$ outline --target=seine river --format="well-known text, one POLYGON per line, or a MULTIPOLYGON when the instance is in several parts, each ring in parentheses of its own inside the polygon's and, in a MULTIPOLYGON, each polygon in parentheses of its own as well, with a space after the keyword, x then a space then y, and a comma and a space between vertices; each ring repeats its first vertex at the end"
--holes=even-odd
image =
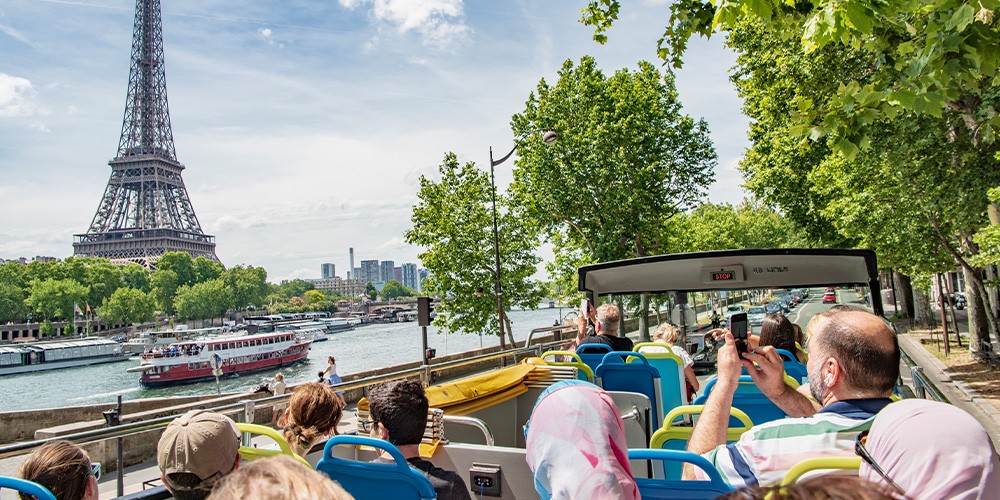
MULTIPOLYGON (((0 401, 0 411, 63 407, 112 402, 121 394, 124 399, 215 394, 215 381, 158 389, 143 389, 139 383, 139 373, 125 373, 128 367, 135 365, 137 361, 121 362, 0 377, 4 394, 0 401)), ((361 325, 351 330, 331 334, 328 341, 313 344, 307 362, 281 369, 289 383, 298 383, 315 379, 317 372, 325 368, 327 356, 335 355, 339 375, 420 360, 422 347, 420 328, 415 322, 361 325)), ((439 356, 461 352, 500 343, 497 337, 462 334, 441 335, 431 326, 428 335, 429 346, 436 349, 439 356)), ((532 311, 513 311, 509 313, 516 340, 523 341, 532 329, 552 325, 559 316, 559 309, 542 308, 532 311)), ((222 380, 220 385, 222 393, 245 391, 259 384, 263 378, 272 376, 278 370, 222 380)), ((562 308, 564 315, 573 309, 562 308)))

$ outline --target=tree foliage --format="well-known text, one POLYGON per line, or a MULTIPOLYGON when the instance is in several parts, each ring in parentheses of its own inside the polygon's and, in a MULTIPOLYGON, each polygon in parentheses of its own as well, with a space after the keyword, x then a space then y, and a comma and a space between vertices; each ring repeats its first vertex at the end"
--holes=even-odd
POLYGON ((188 286, 184 285, 178 288, 174 301, 174 307, 179 317, 183 319, 206 319, 223 317, 231 306, 233 300, 231 292, 222 280, 215 279, 188 286))
POLYGON ((295 279, 293 280, 282 280, 279 286, 279 290, 285 297, 287 299, 298 296, 302 296, 306 291, 315 289, 314 284, 308 281, 300 279, 295 279))
POLYGON ((179 279, 177 273, 168 269, 157 269, 150 277, 151 292, 156 302, 158 309, 167 314, 175 314, 174 299, 179 286, 179 279))
POLYGON ((700 202, 713 179, 716 156, 705 122, 683 115, 672 73, 661 74, 653 65, 641 61, 635 71, 619 70, 607 78, 588 55, 577 65, 567 59, 554 86, 543 79, 529 97, 524 111, 514 116, 511 124, 516 135, 528 137, 520 146, 513 190, 529 216, 552 234, 560 233, 563 246, 584 251, 591 260, 606 261, 657 253, 665 244, 660 239, 663 221, 700 202), (545 145, 538 136, 538 130, 558 130, 559 142, 545 145))
MULTIPOLYGON (((424 285, 423 293, 442 298, 435 324, 447 331, 499 334, 497 302, 494 286, 496 276, 492 228, 491 185, 488 174, 471 162, 460 164, 455 154, 447 153, 438 169, 440 180, 436 181, 424 176, 420 179, 419 201, 413 208, 411 219, 414 226, 405 233, 406 241, 426 248, 418 257, 431 273, 424 285)), ((498 196, 498 236, 504 311, 513 306, 536 308, 542 296, 539 288, 530 278, 535 272, 539 259, 533 253, 538 241, 533 225, 527 223, 523 205, 511 203, 501 192, 498 196)))
POLYGON ((405 286, 401 282, 394 280, 390 280, 385 285, 381 291, 381 296, 386 300, 390 300, 402 297, 411 297, 416 296, 417 292, 410 288, 405 286))
POLYGON ((117 289, 98 311, 102 319, 109 324, 117 323, 134 324, 146 322, 152 319, 156 304, 155 298, 150 294, 138 289, 127 287, 122 287, 117 289))
POLYGON ((178 286, 188 285, 189 286, 198 282, 194 262, 190 254, 186 252, 166 252, 157 260, 154 267, 157 271, 166 270, 171 271, 176 274, 178 286))
POLYGON ((251 266, 237 265, 222 272, 221 279, 231 291, 233 298, 233 309, 244 310, 251 306, 258 307, 263 305, 270 290, 267 281, 267 272, 263 268, 251 266))
POLYGON ((74 307, 84 303, 88 296, 89 288, 71 279, 57 279, 49 278, 42 281, 32 281, 30 285, 31 290, 24 303, 43 318, 47 319, 68 320, 73 318, 74 312, 74 307))
MULTIPOLYGON (((810 1, 750 0, 709 2, 698 0, 680 0, 671 4, 666 28, 658 46, 659 56, 677 67, 681 66, 688 41, 694 35, 709 36, 715 32, 730 33, 749 22, 773 27, 784 39, 796 41, 802 54, 814 54, 833 46, 846 47, 857 51, 868 62, 866 75, 843 80, 829 100, 822 102, 803 99, 794 101, 800 112, 793 117, 796 137, 829 136, 837 149, 851 156, 875 137, 873 125, 906 111, 938 119, 948 112, 960 112, 970 131, 991 143, 1000 129, 1000 119, 994 109, 981 110, 981 106, 999 82, 1000 52, 996 44, 1000 31, 994 17, 1000 1, 988 0, 973 3, 957 0, 903 0, 876 2, 853 0, 814 0, 810 1)), ((595 27, 597 40, 602 43, 607 39, 605 33, 618 18, 620 7, 618 0, 591 0, 584 10, 583 22, 595 27)))

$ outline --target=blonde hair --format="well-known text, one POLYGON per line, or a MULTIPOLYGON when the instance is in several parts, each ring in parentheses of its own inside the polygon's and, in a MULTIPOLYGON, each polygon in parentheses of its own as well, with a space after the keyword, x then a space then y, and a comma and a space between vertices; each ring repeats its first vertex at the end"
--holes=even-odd
POLYGON ((310 500, 319 498, 341 500, 354 498, 328 476, 306 467, 294 459, 286 455, 277 455, 250 462, 220 480, 207 498, 214 500, 242 500, 246 498, 262 498, 278 500, 310 500))
POLYGON ((678 341, 679 333, 677 327, 669 323, 663 323, 656 328, 652 335, 653 339, 661 341, 669 345, 673 345, 678 341))
MULTIPOLYGON (((91 471, 91 462, 84 450, 74 443, 64 440, 57 440, 45 444, 34 450, 22 464, 19 470, 19 477, 37 483, 49 489, 55 497, 61 500, 78 500, 84 498, 91 471)), ((19 498, 26 499, 34 499, 35 497, 21 493, 19 498)))
POLYGON ((325 384, 310 382, 298 386, 293 392, 288 408, 285 413, 287 421, 284 430, 284 436, 291 446, 301 454, 307 453, 316 440, 327 435, 335 429, 341 418, 342 410, 340 402, 332 388, 325 384))
POLYGON ((601 334, 612 336, 617 336, 619 328, 620 311, 616 305, 609 303, 605 303, 598 307, 596 311, 596 317, 598 322, 600 322, 602 329, 601 334))

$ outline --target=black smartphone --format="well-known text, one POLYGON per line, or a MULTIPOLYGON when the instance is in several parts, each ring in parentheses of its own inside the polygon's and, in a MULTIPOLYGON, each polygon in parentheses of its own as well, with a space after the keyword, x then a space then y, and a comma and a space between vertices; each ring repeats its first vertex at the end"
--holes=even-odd
POLYGON ((748 324, 747 314, 744 312, 739 313, 735 313, 727 317, 727 329, 732 333, 735 340, 738 353, 742 354, 747 352, 748 324))

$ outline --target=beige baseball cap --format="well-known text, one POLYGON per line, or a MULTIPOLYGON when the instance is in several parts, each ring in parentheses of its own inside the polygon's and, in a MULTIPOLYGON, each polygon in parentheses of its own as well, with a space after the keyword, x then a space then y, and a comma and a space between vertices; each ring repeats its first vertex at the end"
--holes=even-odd
POLYGON ((240 445, 240 433, 234 422, 227 417, 205 410, 192 410, 171 422, 164 431, 159 441, 157 455, 159 468, 164 476, 174 473, 192 473, 204 481, 217 476, 221 477, 232 471, 240 445))

